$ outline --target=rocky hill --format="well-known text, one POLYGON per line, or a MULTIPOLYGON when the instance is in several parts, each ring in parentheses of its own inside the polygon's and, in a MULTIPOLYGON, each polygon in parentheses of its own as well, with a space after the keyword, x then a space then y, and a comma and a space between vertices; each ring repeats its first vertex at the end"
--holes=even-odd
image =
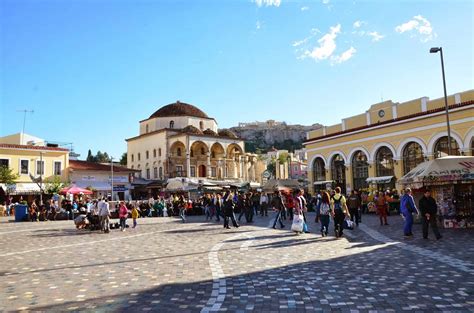
POLYGON ((289 125, 284 122, 278 122, 271 120, 264 122, 241 123, 236 127, 232 127, 231 130, 237 135, 246 141, 246 152, 256 152, 258 151, 265 152, 269 150, 273 147, 277 149, 286 149, 291 151, 302 148, 302 143, 306 138, 306 132, 323 127, 319 124, 314 124, 310 126, 296 125, 289 125))

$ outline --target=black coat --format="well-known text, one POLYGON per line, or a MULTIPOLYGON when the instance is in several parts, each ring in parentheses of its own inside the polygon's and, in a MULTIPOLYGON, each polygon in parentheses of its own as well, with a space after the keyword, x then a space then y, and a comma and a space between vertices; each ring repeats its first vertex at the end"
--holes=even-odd
POLYGON ((424 196, 420 199, 419 204, 419 206, 421 214, 423 215, 427 214, 434 215, 437 213, 437 205, 435 199, 432 197, 428 197, 428 198, 424 196))

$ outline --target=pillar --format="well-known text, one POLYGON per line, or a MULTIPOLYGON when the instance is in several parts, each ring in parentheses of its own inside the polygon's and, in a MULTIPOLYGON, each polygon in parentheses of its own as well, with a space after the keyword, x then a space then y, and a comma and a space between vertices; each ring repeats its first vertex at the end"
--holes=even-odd
MULTIPOLYGON (((190 177, 191 160, 190 159, 190 151, 188 150, 186 150, 186 177, 190 177)), ((199 168, 196 168, 196 172, 198 169, 199 168)))
POLYGON ((206 166, 207 172, 207 177, 211 177, 211 163, 210 152, 207 152, 206 156, 207 158, 207 168, 206 166))
POLYGON ((354 186, 353 185, 353 173, 351 164, 345 164, 345 168, 346 186, 346 190, 348 191, 353 190, 354 186))
POLYGON ((399 159, 394 159, 394 175, 396 180, 395 184, 396 188, 400 190, 401 188, 402 187, 398 184, 398 180, 403 176, 403 165, 401 160, 399 159))

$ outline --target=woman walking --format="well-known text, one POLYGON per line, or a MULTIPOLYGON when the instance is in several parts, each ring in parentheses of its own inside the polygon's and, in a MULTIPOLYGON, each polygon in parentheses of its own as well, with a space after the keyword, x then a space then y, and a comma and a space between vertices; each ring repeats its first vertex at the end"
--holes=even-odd
POLYGON ((320 206, 320 210, 319 215, 321 223, 321 233, 322 237, 328 236, 328 232, 330 220, 330 215, 334 215, 330 205, 330 198, 329 194, 325 191, 323 191, 321 197, 320 206))
POLYGON ((377 214, 379 215, 380 223, 381 227, 383 225, 388 225, 387 219, 387 215, 388 203, 385 196, 383 192, 379 192, 378 196, 376 200, 377 214))
POLYGON ((126 228, 126 220, 128 216, 128 210, 126 206, 125 205, 124 201, 120 201, 119 213, 120 223, 120 228, 122 232, 124 232, 126 228))
POLYGON ((223 200, 224 212, 224 228, 229 229, 230 229, 229 223, 229 219, 231 219, 234 227, 237 228, 239 227, 235 218, 234 212, 234 208, 235 204, 233 200, 233 195, 231 192, 227 192, 224 196, 223 200))

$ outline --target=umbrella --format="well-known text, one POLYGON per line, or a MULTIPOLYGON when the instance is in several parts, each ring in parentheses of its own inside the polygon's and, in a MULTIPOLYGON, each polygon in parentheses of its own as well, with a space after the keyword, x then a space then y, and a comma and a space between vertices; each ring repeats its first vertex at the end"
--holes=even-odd
POLYGON ((80 194, 91 195, 93 192, 87 189, 84 189, 79 187, 75 185, 71 185, 71 186, 61 189, 60 193, 63 194, 67 194, 67 193, 75 195, 76 194, 80 194))

